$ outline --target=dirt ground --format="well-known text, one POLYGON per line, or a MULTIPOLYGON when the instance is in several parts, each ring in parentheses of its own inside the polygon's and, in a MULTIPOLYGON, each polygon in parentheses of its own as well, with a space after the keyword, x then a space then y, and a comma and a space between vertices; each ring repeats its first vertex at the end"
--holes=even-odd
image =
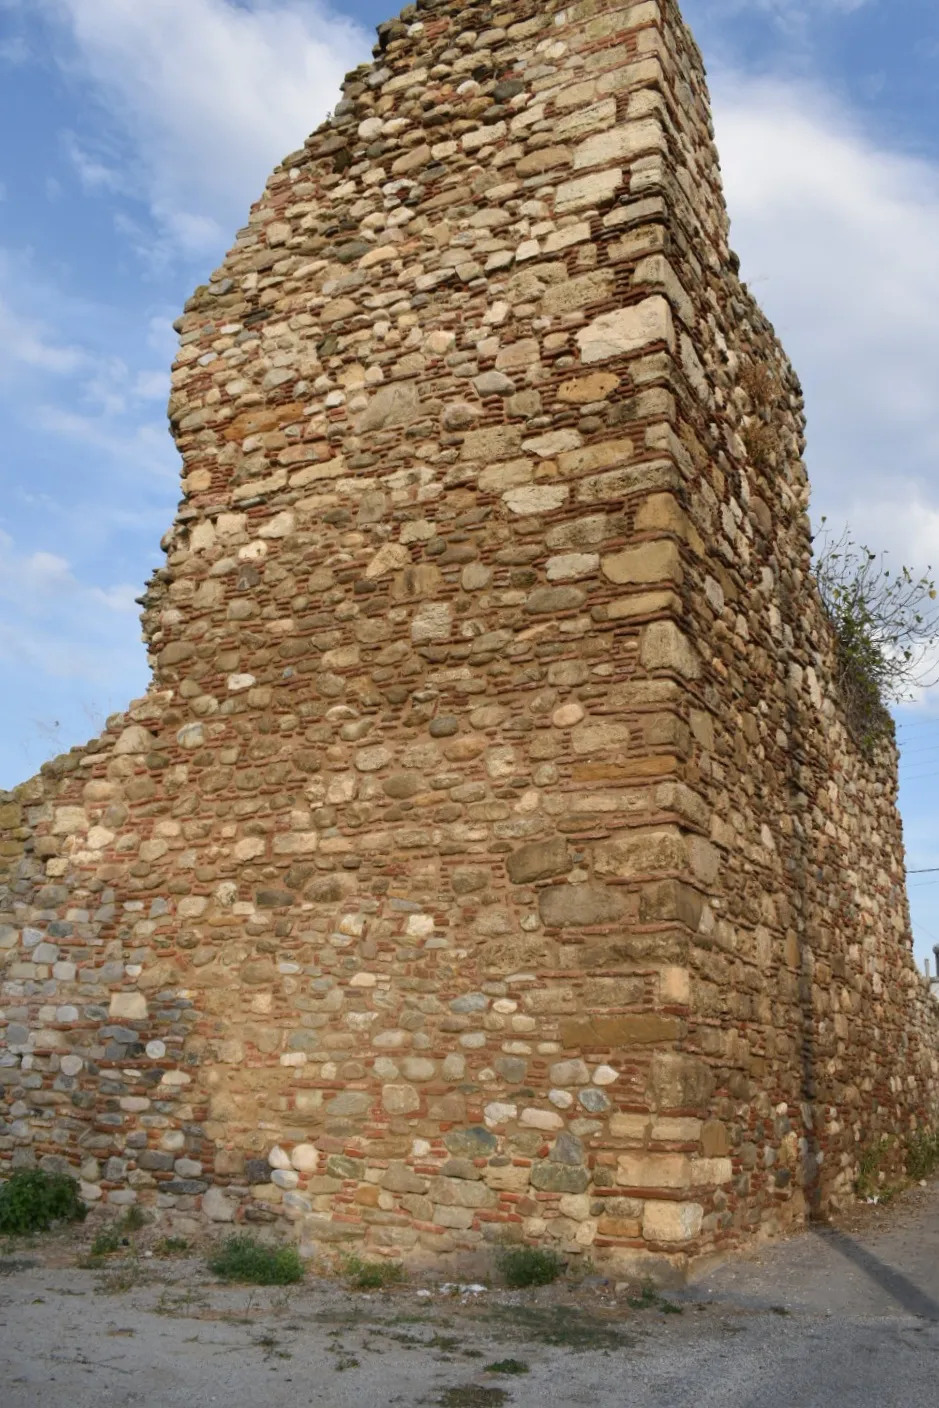
POLYGON ((0 1260, 0 1404, 5 1408, 176 1408, 218 1404, 230 1408, 382 1408, 386 1405, 438 1405, 442 1408, 532 1408, 582 1404, 597 1408, 914 1408, 939 1406, 939 1187, 912 1190, 889 1208, 867 1207, 842 1228, 812 1230, 732 1260, 680 1290, 658 1295, 595 1278, 527 1291, 445 1288, 417 1278, 390 1290, 365 1294, 313 1276, 300 1286, 266 1289, 221 1286, 200 1257, 148 1255, 147 1233, 135 1234, 98 1269, 76 1265, 86 1254, 90 1230, 7 1245, 0 1260))

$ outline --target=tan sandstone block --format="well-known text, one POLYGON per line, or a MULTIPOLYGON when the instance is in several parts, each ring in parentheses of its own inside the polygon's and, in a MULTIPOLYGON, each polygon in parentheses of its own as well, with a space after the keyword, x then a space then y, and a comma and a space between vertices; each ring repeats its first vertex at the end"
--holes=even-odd
POLYGON ((686 1154, 673 1153, 627 1152, 618 1156, 616 1179, 618 1185, 635 1189, 685 1188, 691 1185, 691 1161, 686 1154))
POLYGON ((648 256, 640 261, 633 276, 633 284, 657 286, 663 290, 687 327, 693 328, 696 320, 694 306, 688 294, 668 260, 663 254, 657 253, 648 256))
POLYGON ((633 352, 660 341, 673 348, 675 341, 675 334, 671 308, 666 298, 656 294, 626 308, 603 314, 576 334, 583 364, 592 364, 633 352))
POLYGON ((565 381, 558 388, 558 398, 562 401, 573 404, 586 404, 603 400, 610 396, 620 383, 620 378, 612 373, 598 372, 565 381))
POLYGON ((512 425, 486 427, 466 432, 462 449, 462 459, 467 460, 477 460, 488 462, 505 459, 517 453, 521 446, 521 427, 512 425))
POLYGON ((593 135, 579 145, 574 153, 573 168, 579 170, 609 163, 631 160, 640 153, 664 150, 666 142, 662 124, 654 118, 650 117, 628 123, 593 135))
POLYGON ((679 613, 681 606, 681 599, 672 591, 660 591, 658 592, 644 592, 616 599, 606 604, 606 619, 611 621, 657 615, 667 612, 679 613))
POLYGON ((648 1241, 668 1243, 684 1243, 692 1240, 700 1233, 703 1221, 703 1208, 697 1203, 671 1202, 650 1200, 645 1203, 643 1215, 643 1236, 648 1241))
POLYGON ((680 582, 683 576, 680 552, 677 544, 669 538, 646 543, 603 558, 601 564, 604 575, 611 581, 619 585, 652 583, 667 580, 680 582))
POLYGON ((612 199, 622 184, 623 174, 621 168, 614 168, 565 182, 558 186, 555 198, 555 214, 559 215, 593 206, 612 199))
POLYGON ((135 992, 111 993, 109 1015, 113 1018, 128 1020, 145 1020, 148 1015, 148 1006, 146 998, 141 993, 135 992))
POLYGON ((716 1157, 714 1158, 697 1158, 692 1160, 691 1167, 691 1175, 692 1183, 695 1187, 708 1186, 721 1186, 729 1182, 733 1176, 733 1166, 730 1157, 716 1157))
POLYGON ((706 1158, 722 1158, 728 1154, 730 1147, 728 1134, 726 1126, 722 1121, 711 1119, 704 1124, 701 1133, 701 1140, 702 1150, 706 1158))
POLYGON ((640 647, 640 661, 647 670, 670 669, 688 679, 697 679, 701 672, 701 661, 693 645, 672 621, 653 622, 643 630, 640 647))
POLYGON ((666 1004, 686 1005, 690 1002, 691 992, 691 983, 689 970, 683 967, 673 966, 661 970, 659 981, 659 991, 662 1002, 666 1004))
POLYGON ((608 840, 600 843, 594 849, 594 868, 598 874, 630 879, 656 871, 684 871, 687 864, 685 840, 677 827, 641 828, 617 833, 608 840))
POLYGON ((539 174, 557 167, 570 165, 572 158, 571 150, 567 147, 559 146, 541 148, 519 159, 516 163, 516 170, 519 176, 525 176, 539 174))
POLYGON ((684 1026, 678 1018, 650 1013, 636 1013, 610 1017, 595 1017, 564 1020, 561 1024, 561 1044, 568 1049, 594 1049, 608 1047, 658 1044, 679 1039, 684 1026))
POLYGON ((641 503, 636 512, 635 525, 636 532, 661 531, 670 532, 684 539, 688 536, 689 522, 687 515, 673 495, 664 493, 651 495, 641 503))
POLYGON ((615 275, 610 270, 597 270, 590 273, 558 283, 547 290, 542 300, 542 309, 545 314, 554 315, 575 310, 593 303, 605 301, 611 297, 615 281, 615 275))

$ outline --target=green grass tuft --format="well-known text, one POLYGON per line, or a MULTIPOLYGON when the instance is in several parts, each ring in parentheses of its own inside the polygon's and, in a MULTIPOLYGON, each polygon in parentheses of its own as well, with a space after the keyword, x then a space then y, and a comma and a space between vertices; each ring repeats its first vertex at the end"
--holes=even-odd
POLYGON ((180 1237, 165 1237, 156 1243, 154 1251, 157 1256, 169 1256, 183 1254, 189 1250, 189 1243, 187 1239, 180 1237))
POLYGON ((526 1247, 505 1246, 496 1253, 496 1264, 510 1288, 522 1288, 550 1284, 563 1274, 566 1264, 554 1250, 526 1247))
POLYGON ((404 1269, 400 1262, 366 1261, 352 1254, 344 1259, 343 1270, 345 1275, 350 1281, 354 1288, 362 1290, 380 1289, 401 1282, 404 1278, 404 1269))
POLYGON ((148 1225, 150 1219, 144 1209, 135 1204, 128 1207, 120 1220, 120 1227, 122 1231, 127 1232, 137 1231, 148 1225))
POLYGON ((98 1258, 117 1252, 121 1246, 121 1236, 115 1225, 100 1231, 93 1240, 90 1250, 90 1256, 98 1258))
POLYGON ((68 1174, 51 1174, 35 1169, 22 1169, 15 1172, 0 1187, 0 1235, 25 1235, 46 1230, 55 1222, 84 1220, 88 1210, 80 1198, 78 1182, 68 1174))
POLYGON ((525 1362, 512 1358, 494 1362, 486 1366, 486 1372, 503 1375, 523 1375, 530 1372, 530 1366, 525 1362))
POLYGON ((296 1249, 292 1247, 263 1245, 248 1235, 233 1235, 217 1248, 209 1259, 209 1269, 221 1279, 260 1285, 286 1285, 301 1281, 304 1274, 302 1262, 296 1249))
POLYGON ((929 1178, 939 1170, 939 1131, 931 1132, 921 1130, 914 1135, 908 1143, 906 1151, 906 1170, 909 1177, 916 1183, 929 1178))

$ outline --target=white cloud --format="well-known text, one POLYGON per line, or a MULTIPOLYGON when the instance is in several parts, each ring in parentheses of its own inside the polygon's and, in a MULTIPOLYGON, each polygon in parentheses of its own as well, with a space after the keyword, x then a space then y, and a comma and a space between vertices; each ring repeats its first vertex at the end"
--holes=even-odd
POLYGON ((127 426, 118 423, 112 418, 114 406, 107 406, 101 415, 87 415, 53 405, 38 405, 32 408, 32 418, 39 429, 80 445, 104 452, 131 474, 141 472, 156 479, 172 482, 179 476, 179 460, 164 423, 131 420, 127 426))
POLYGON ((825 513, 833 523, 849 522, 861 538, 918 568, 939 561, 939 400, 935 389, 939 381, 939 168, 923 159, 877 145, 844 112, 812 87, 777 81, 750 81, 726 72, 715 83, 716 129, 733 226, 733 242, 742 257, 744 273, 791 356, 806 389, 810 470, 816 518, 825 513))
POLYGON ((67 158, 77 174, 84 189, 90 192, 109 191, 114 192, 124 190, 125 182, 119 172, 88 152, 83 146, 74 133, 69 132, 64 134, 63 140, 67 158))
POLYGON ((823 15, 832 13, 848 15, 860 10, 873 0, 712 0, 712 18, 715 14, 726 21, 729 17, 755 11, 773 20, 779 28, 791 35, 806 30, 823 15))
POLYGON ((0 41, 0 62, 13 66, 18 66, 27 62, 30 57, 30 52, 25 40, 19 36, 0 41))
MULTIPOLYGON (((105 589, 79 581, 65 557, 42 550, 21 552, 10 535, 0 529, 0 604, 5 605, 0 622, 0 664, 28 666, 47 675, 107 683, 110 672, 116 668, 118 651, 113 642, 114 633, 108 623, 108 616, 124 616, 137 610, 134 600, 140 589, 123 583, 105 589)), ((127 634, 121 625, 117 634, 127 634)))
POLYGON ((0 380, 17 368, 29 368, 47 373, 66 374, 75 372, 84 362, 84 351, 64 342, 39 319, 24 315, 15 310, 0 290, 0 380))
MULTIPOLYGON (((212 253, 243 219, 274 164, 290 150, 298 147, 334 102, 343 73, 369 54, 365 30, 317 0, 262 0, 251 8, 221 0, 41 0, 69 42, 62 61, 90 85, 111 118, 111 133, 123 132, 134 149, 134 160, 123 165, 140 173, 140 190, 164 239, 187 254, 212 253)), ((114 173, 79 144, 73 155, 86 182, 104 186, 114 173)))

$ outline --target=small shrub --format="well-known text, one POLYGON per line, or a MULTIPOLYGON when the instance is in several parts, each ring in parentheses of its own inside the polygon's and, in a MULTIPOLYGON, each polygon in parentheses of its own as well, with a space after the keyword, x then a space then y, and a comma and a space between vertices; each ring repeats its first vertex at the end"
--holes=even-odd
POLYGON ((834 632, 836 648, 836 681, 850 728, 862 747, 868 751, 883 737, 892 735, 893 727, 887 705, 909 698, 916 689, 934 683, 932 672, 934 646, 939 636, 938 592, 929 570, 921 577, 905 565, 894 571, 886 565, 886 556, 855 542, 847 528, 836 540, 823 518, 815 569, 818 591, 834 632))
POLYGON ((554 1250, 526 1247, 504 1247, 496 1254, 497 1265, 510 1288, 522 1288, 550 1284, 563 1274, 565 1264, 554 1250))
POLYGON ((863 1150, 858 1161, 858 1171, 854 1185, 857 1196, 865 1201, 879 1195, 881 1191, 881 1165, 889 1147, 889 1140, 884 1136, 876 1143, 863 1150))
POLYGON ((156 1243, 154 1250, 157 1256, 170 1256, 184 1253, 189 1250, 189 1244, 187 1239, 179 1237, 165 1237, 156 1243))
POLYGON ((95 1288, 96 1294, 109 1295, 121 1294, 134 1288, 139 1284, 141 1273, 140 1264, 135 1254, 125 1260, 117 1263, 112 1263, 112 1268, 101 1276, 95 1288))
POLYGON ((120 1234, 116 1227, 112 1226, 99 1232, 93 1240, 90 1250, 91 1257, 98 1258, 117 1252, 122 1244, 120 1234))
POLYGON ((530 1367, 526 1362, 511 1358, 500 1361, 494 1362, 486 1366, 486 1372, 494 1374, 518 1376, 530 1373, 530 1367))
POLYGON ((145 1211, 137 1205, 130 1205, 120 1220, 120 1228, 125 1232, 130 1232, 140 1230, 148 1224, 150 1219, 145 1211))
POLYGON ((208 1261, 210 1270, 221 1279, 263 1285, 284 1285, 299 1282, 303 1277, 303 1266, 297 1250, 292 1247, 275 1247, 264 1245, 247 1235, 232 1235, 217 1249, 208 1261))
POLYGON ((0 1188, 0 1233, 7 1235, 24 1235, 48 1229, 54 1222, 84 1220, 88 1210, 80 1199, 78 1182, 67 1174, 52 1174, 34 1169, 23 1169, 15 1172, 0 1188))
POLYGON ((365 1261, 354 1255, 346 1258, 344 1264, 344 1272, 354 1288, 362 1290, 383 1288, 402 1281, 404 1277, 404 1269, 401 1263, 382 1261, 365 1261))
POLYGON ((909 1178, 916 1182, 927 1179, 939 1170, 939 1130, 933 1132, 919 1131, 909 1141, 906 1151, 906 1170, 909 1178))

